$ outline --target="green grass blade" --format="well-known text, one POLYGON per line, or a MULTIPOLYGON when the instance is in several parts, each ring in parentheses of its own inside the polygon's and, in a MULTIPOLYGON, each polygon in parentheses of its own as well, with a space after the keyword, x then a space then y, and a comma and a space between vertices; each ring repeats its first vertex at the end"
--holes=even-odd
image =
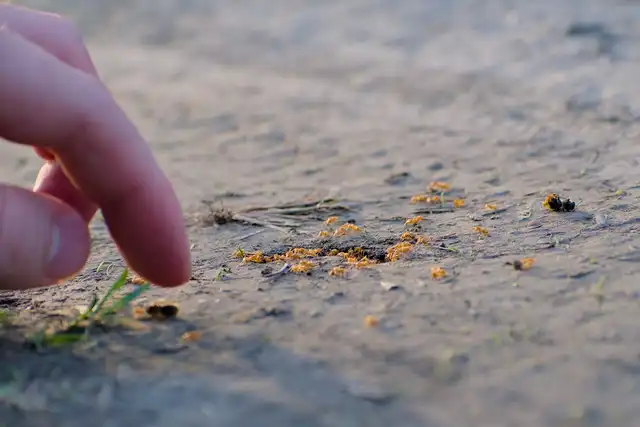
POLYGON ((128 274, 128 269, 125 268, 117 280, 113 283, 111 287, 107 292, 97 303, 93 308, 92 311, 93 314, 96 314, 100 312, 104 305, 112 296, 116 292, 121 289, 126 285, 128 274))

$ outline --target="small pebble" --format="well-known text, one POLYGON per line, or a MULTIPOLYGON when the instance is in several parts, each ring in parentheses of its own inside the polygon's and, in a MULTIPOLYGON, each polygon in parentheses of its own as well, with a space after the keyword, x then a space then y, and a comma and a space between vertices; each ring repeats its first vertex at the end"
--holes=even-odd
POLYGON ((397 290, 400 289, 400 286, 394 283, 390 282, 386 282, 382 281, 381 283, 380 281, 380 285, 387 291, 397 290))
POLYGON ((598 214, 595 214, 594 219, 595 223, 600 227, 607 227, 609 224, 609 220, 608 215, 600 213, 596 213, 598 214))

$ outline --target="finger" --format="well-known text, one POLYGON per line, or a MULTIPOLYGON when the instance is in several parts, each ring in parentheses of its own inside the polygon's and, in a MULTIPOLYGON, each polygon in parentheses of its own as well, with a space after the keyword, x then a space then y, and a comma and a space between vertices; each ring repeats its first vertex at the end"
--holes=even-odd
POLYGON ((55 154, 48 150, 43 148, 35 147, 34 149, 37 155, 46 161, 54 161, 55 159, 55 154))
POLYGON ((49 285, 74 274, 82 268, 86 261, 90 250, 90 239, 86 223, 73 209, 52 197, 35 193, 21 188, 0 185, 0 261, 0 289, 22 289, 39 286, 49 285))
POLYGON ((157 284, 169 286, 182 284, 190 278, 190 253, 180 206, 169 182, 157 165, 150 150, 137 131, 97 79, 63 64, 36 46, 5 29, 0 31, 0 97, 0 136, 13 141, 45 148, 55 152, 67 176, 89 199, 99 206, 112 235, 131 267, 144 277, 157 284))
POLYGON ((49 161, 40 170, 34 186, 33 191, 40 193, 45 193, 58 199, 77 211, 87 224, 90 222, 97 210, 96 204, 87 199, 77 187, 72 184, 58 163, 49 161))
POLYGON ((0 23, 29 41, 39 46, 60 60, 73 67, 92 75, 97 76, 97 72, 89 53, 84 44, 81 36, 72 23, 56 14, 38 11, 19 6, 8 4, 0 4, 0 23))
MULTIPOLYGON (((97 77, 97 71, 88 51, 85 46, 79 33, 71 22, 55 14, 42 12, 10 4, 0 4, 0 25, 4 25, 31 42, 38 45, 48 52, 69 65, 97 77)), ((53 154, 45 149, 36 147, 36 153, 47 162, 54 159, 53 154)))

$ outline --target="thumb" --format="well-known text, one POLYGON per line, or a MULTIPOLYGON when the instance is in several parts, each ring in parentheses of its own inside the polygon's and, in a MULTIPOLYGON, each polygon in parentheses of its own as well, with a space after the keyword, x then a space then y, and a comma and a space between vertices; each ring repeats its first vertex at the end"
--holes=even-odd
POLYGON ((53 284, 72 275, 81 269, 87 260, 90 248, 90 239, 87 225, 78 213, 70 207, 54 197, 7 185, 0 185, 0 289, 23 289, 53 284))

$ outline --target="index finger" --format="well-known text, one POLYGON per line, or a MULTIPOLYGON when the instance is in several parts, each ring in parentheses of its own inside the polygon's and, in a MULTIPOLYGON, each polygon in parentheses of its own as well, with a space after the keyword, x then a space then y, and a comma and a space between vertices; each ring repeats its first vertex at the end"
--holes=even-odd
POLYGON ((55 153, 69 177, 83 193, 100 207, 110 232, 131 267, 147 279, 160 285, 176 285, 186 282, 190 275, 190 254, 181 209, 171 185, 156 163, 149 148, 106 89, 98 80, 61 62, 37 46, 4 28, 0 32, 0 136, 12 141, 48 149, 55 153))

